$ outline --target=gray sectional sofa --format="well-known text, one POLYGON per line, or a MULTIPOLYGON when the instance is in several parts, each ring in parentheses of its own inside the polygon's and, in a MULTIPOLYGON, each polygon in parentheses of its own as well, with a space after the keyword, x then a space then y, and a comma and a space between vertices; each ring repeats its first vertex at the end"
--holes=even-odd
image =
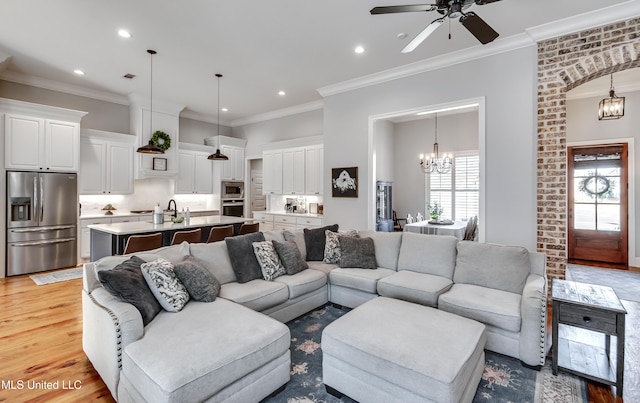
MULTIPOLYGON (((516 247, 460 241, 453 237, 403 233, 383 233, 360 231, 359 236, 373 238, 378 269, 346 267, 320 261, 308 261, 309 269, 269 281, 257 279, 242 283, 237 281, 224 241, 208 244, 183 244, 135 254, 147 262, 161 257, 176 264, 190 256, 199 260, 221 285, 218 297, 212 302, 189 301, 179 313, 162 311, 145 326, 138 309, 114 296, 101 285, 97 272, 111 270, 129 256, 112 256, 84 265, 83 300, 83 349, 116 400, 120 402, 221 401, 238 402, 259 401, 285 385, 290 377, 289 330, 284 323, 328 302, 352 308, 378 296, 390 297, 433 307, 481 322, 487 327, 487 349, 514 357, 531 366, 542 366, 548 349, 546 326, 547 298, 547 280, 545 272, 545 255, 516 247)), ((303 231, 286 234, 295 242, 304 259, 306 252, 303 231)), ((264 232, 265 239, 286 242, 282 231, 264 232)))

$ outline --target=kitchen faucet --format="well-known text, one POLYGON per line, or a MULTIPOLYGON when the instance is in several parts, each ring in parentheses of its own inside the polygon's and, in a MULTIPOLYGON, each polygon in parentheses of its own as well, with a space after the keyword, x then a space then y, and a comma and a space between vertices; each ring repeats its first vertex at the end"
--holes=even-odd
POLYGON ((171 208, 171 204, 173 201, 173 207, 174 207, 172 216, 175 217, 177 217, 177 207, 176 202, 174 199, 170 199, 167 207, 167 211, 172 211, 171 208))

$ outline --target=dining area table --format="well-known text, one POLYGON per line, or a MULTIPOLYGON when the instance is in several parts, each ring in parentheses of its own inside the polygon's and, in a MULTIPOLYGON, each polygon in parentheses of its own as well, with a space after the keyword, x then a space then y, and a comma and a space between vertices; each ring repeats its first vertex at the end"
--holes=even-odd
POLYGON ((424 220, 416 222, 404 224, 404 232, 410 232, 434 235, 450 235, 455 236, 460 240, 464 239, 468 223, 468 221, 453 221, 449 220, 436 222, 428 220, 424 220))

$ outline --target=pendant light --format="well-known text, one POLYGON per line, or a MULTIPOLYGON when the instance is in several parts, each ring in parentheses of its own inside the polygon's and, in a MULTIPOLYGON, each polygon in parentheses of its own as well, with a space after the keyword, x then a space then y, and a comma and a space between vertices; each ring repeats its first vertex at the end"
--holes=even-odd
POLYGON ((611 74, 611 82, 610 86, 609 97, 601 100, 599 104, 598 116, 599 120, 603 120, 618 119, 624 115, 625 97, 618 97, 615 93, 613 85, 613 74, 611 74))
POLYGON ((441 160, 439 154, 439 147, 437 137, 438 126, 437 125, 437 111, 435 114, 435 141, 433 147, 433 152, 430 157, 426 157, 423 153, 419 155, 420 165, 425 174, 429 174, 435 172, 439 174, 445 174, 450 172, 452 165, 452 155, 444 153, 441 160))
POLYGON ((208 160, 219 160, 223 161, 225 160, 229 160, 228 156, 221 153, 220 148, 220 100, 219 102, 220 96, 220 86, 219 82, 222 75, 218 73, 214 74, 217 78, 217 129, 218 139, 217 148, 215 153, 208 156, 208 160))
MULTIPOLYGON (((150 54, 151 66, 150 83, 151 81, 150 100, 150 124, 149 128, 153 133, 153 127, 152 123, 153 117, 153 56, 158 52, 150 49, 146 52, 150 54)), ((164 154, 164 150, 156 145, 154 144, 153 140, 150 139, 148 144, 140 147, 137 150, 138 153, 153 154, 164 154)))

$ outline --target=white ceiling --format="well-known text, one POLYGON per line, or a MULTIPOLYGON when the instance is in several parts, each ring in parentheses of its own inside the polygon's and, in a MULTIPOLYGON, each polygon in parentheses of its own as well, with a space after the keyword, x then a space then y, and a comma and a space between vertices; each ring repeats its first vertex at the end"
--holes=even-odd
MULTIPOLYGON (((221 106, 230 109, 221 116, 221 120, 228 123, 274 111, 320 101, 319 88, 463 49, 480 46, 474 37, 455 20, 451 21, 452 40, 447 39, 448 24, 444 24, 411 54, 401 54, 399 50, 439 14, 435 12, 370 16, 369 11, 374 6, 416 3, 404 0, 305 0, 241 0, 223 1, 201 0, 2 0, 0 6, 3 18, 0 24, 0 62, 8 57, 8 62, 0 63, 0 78, 52 88, 80 88, 92 91, 99 97, 126 104, 129 93, 148 97, 150 89, 150 60, 146 50, 153 49, 159 53, 153 59, 153 100, 171 101, 185 106, 189 114, 209 119, 216 117, 216 81, 213 73, 221 73, 221 106), (121 27, 130 30, 133 37, 125 40, 116 34, 121 27), (354 54, 354 47, 363 45, 366 53, 354 54), (133 81, 122 78, 128 72, 137 76, 133 81), (76 76, 73 69, 82 69, 87 75, 76 76), (407 33, 406 39, 398 39, 398 33, 407 33), (280 90, 286 91, 286 96, 277 95, 280 90)), ((626 0, 504 0, 482 6, 473 5, 469 10, 475 11, 501 35, 495 42, 523 33, 526 29, 587 12, 619 4, 626 0)))

